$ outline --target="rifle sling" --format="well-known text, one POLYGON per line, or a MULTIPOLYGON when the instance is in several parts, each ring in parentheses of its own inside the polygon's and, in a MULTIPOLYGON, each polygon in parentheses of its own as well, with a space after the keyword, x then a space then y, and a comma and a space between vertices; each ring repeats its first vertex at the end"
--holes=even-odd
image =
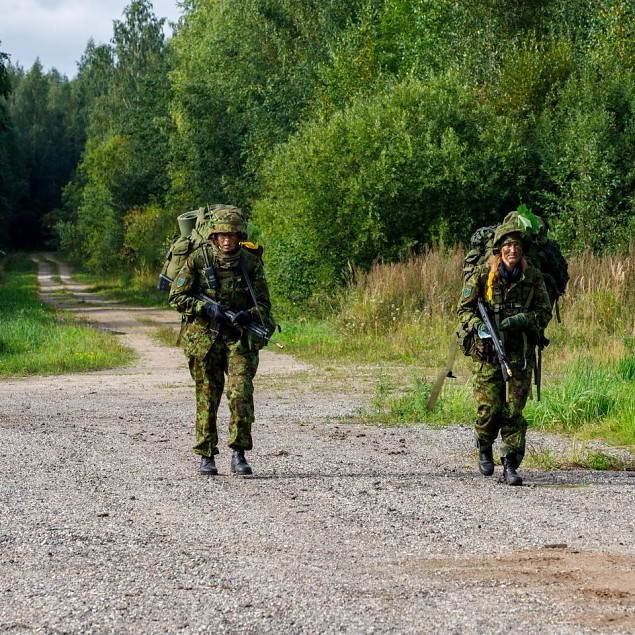
POLYGON ((240 262, 241 270, 246 282, 256 310, 259 319, 262 326, 266 329, 265 323, 264 323, 256 297, 249 275, 243 258, 241 255, 240 262))

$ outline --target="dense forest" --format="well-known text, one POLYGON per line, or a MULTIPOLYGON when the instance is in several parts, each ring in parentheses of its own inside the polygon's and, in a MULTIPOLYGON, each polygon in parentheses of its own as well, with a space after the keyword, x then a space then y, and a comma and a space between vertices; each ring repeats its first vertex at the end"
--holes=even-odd
POLYGON ((176 226, 176 215, 203 205, 222 202, 240 206, 249 214, 253 235, 264 244, 268 274, 279 303, 300 306, 342 283, 350 266, 366 270, 379 260, 394 261, 437 243, 452 245, 468 239, 474 228, 497 221, 522 202, 549 221, 551 233, 569 254, 587 248, 599 253, 627 248, 635 235, 635 5, 631 0, 349 0, 183 0, 183 16, 169 39, 149 0, 133 0, 115 23, 109 45, 88 44, 72 80, 36 62, 29 70, 14 65, 0 43, 0 248, 9 249, 56 248, 91 271, 157 269, 176 226))

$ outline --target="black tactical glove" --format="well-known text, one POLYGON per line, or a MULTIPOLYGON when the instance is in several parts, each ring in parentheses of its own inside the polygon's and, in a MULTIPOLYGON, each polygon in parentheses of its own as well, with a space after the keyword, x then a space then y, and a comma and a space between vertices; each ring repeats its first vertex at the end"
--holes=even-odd
POLYGON ((228 321, 228 319, 224 312, 228 308, 213 302, 208 302, 204 304, 204 309, 210 320, 219 323, 228 321))
POLYGON ((513 331, 521 329, 527 325, 528 319, 527 315, 524 313, 519 313, 509 317, 502 320, 498 329, 502 331, 508 330, 513 331))
POLYGON ((244 327, 251 323, 253 319, 252 312, 245 310, 237 312, 232 320, 232 324, 239 327, 244 327))

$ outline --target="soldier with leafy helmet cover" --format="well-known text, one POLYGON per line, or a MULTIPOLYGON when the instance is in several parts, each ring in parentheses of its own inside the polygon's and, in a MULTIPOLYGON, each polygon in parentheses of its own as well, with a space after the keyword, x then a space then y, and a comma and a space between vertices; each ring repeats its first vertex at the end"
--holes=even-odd
POLYGON ((470 355, 474 363, 473 379, 474 395, 478 405, 474 430, 476 445, 479 452, 479 470, 485 477, 494 473, 493 445, 500 433, 501 441, 501 462, 503 466, 503 481, 510 485, 522 485, 522 478, 516 473, 525 453, 527 422, 522 413, 531 389, 532 374, 536 363, 535 350, 552 315, 550 302, 541 272, 525 258, 525 250, 529 244, 527 228, 517 215, 512 214, 495 230, 490 260, 476 267, 465 280, 457 311, 463 333, 471 339, 470 355), (504 376, 493 343, 493 337, 499 337, 507 357, 509 373, 504 376), (483 305, 492 326, 499 333, 492 333, 479 314, 479 301, 483 305))

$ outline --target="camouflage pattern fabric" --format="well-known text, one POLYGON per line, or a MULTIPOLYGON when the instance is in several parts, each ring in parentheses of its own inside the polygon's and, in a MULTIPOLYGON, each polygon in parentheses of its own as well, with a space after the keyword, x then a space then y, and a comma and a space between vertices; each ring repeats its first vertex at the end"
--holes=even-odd
POLYGON ((532 356, 525 367, 522 359, 510 361, 513 377, 508 381, 507 392, 507 400, 505 393, 506 388, 499 365, 480 361, 475 370, 473 377, 473 393, 478 405, 475 426, 474 425, 478 449, 486 449, 492 445, 500 433, 502 444, 502 457, 515 452, 519 465, 525 453, 527 422, 522 413, 527 401, 530 391, 534 363, 532 356))
POLYGON ((249 451, 253 446, 251 430, 254 421, 253 380, 258 367, 258 352, 250 349, 241 339, 222 335, 215 340, 206 356, 202 360, 193 355, 188 357, 189 370, 196 387, 196 443, 193 449, 196 454, 211 456, 218 453, 217 413, 225 384, 225 375, 227 375, 227 399, 230 412, 228 446, 233 449, 249 451))
POLYGON ((216 233, 236 233, 240 235, 241 239, 247 239, 247 225, 240 209, 232 206, 225 206, 219 205, 214 208, 214 211, 208 225, 208 235, 216 233))
MULTIPOLYGON (((258 365, 258 349, 262 346, 252 341, 248 334, 229 324, 211 322, 204 308, 204 303, 192 297, 191 293, 198 291, 236 312, 243 310, 251 311, 256 322, 260 321, 238 259, 229 266, 217 259, 211 246, 203 246, 188 257, 187 261, 172 282, 169 298, 171 306, 181 312, 185 320, 183 335, 184 350, 196 389, 197 412, 195 453, 207 456, 218 453, 218 438, 216 426, 217 412, 227 376, 227 395, 230 414, 228 446, 238 450, 252 450, 251 427, 254 421, 253 381, 258 365), (209 278, 205 273, 209 263, 214 271, 215 284, 211 287, 209 278)), ((244 261, 264 321, 269 316, 271 304, 263 265, 258 257, 241 248, 240 259, 244 261)))
MULTIPOLYGON (((184 315, 189 324, 209 325, 203 302, 192 297, 191 292, 199 291, 223 305, 227 306, 234 311, 249 310, 254 314, 254 318, 259 321, 248 287, 238 264, 227 268, 217 260, 212 247, 203 246, 191 254, 187 259, 184 266, 175 277, 172 283, 169 298, 170 305, 184 315), (208 261, 212 265, 219 288, 211 288, 205 273, 208 261)), ((269 292, 263 265, 259 258, 245 249, 240 248, 240 257, 245 263, 263 319, 268 318, 271 308, 269 292)), ((231 330, 235 336, 238 332, 236 328, 225 325, 223 327, 231 330)), ((210 346, 215 334, 207 341, 210 346)), ((194 333, 193 337, 200 338, 201 334, 194 333)), ((212 330, 217 330, 217 325, 212 325, 212 330)))
POLYGON ((522 312, 527 316, 527 323, 522 331, 501 331, 501 337, 510 362, 513 376, 506 386, 491 343, 484 342, 475 335, 471 355, 475 363, 474 376, 474 395, 478 405, 475 427, 477 447, 484 449, 492 445, 500 432, 505 456, 516 452, 518 465, 524 456, 527 422, 522 413, 530 392, 535 349, 541 335, 551 319, 551 305, 540 270, 530 266, 515 283, 506 283, 503 279, 493 282, 489 300, 487 290, 490 267, 483 264, 466 279, 457 311, 461 327, 466 334, 472 332, 480 319, 477 310, 477 298, 482 297, 497 327, 503 319, 522 312))

